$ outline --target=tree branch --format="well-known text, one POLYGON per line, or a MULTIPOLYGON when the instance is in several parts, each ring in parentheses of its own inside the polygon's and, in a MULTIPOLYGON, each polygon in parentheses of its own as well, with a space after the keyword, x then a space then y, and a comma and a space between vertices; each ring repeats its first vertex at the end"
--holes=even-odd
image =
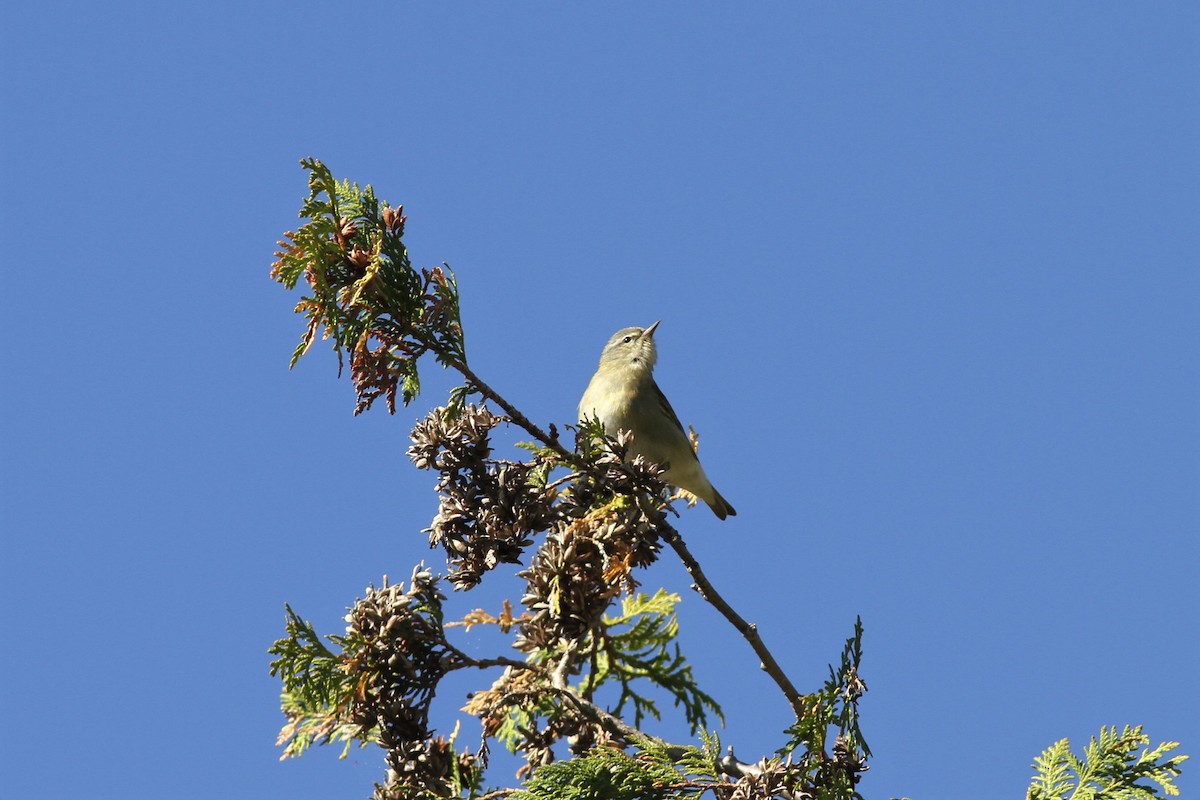
POLYGON ((578 456, 564 448, 557 436, 557 432, 552 436, 537 426, 481 379, 463 362, 455 360, 450 363, 456 369, 486 398, 490 399, 500 406, 507 416, 527 432, 552 449, 569 463, 577 466, 579 462, 578 456))
POLYGON ((503 788, 479 796, 476 800, 500 800, 501 798, 505 798, 521 790, 518 788, 503 788))
POLYGON ((695 582, 692 587, 704 599, 716 608, 745 638, 759 658, 761 667, 778 685, 799 720, 805 715, 803 697, 796 689, 759 636, 756 625, 749 623, 734 610, 709 581, 698 562, 686 546, 678 532, 672 526, 666 526, 662 537, 674 550, 695 582))

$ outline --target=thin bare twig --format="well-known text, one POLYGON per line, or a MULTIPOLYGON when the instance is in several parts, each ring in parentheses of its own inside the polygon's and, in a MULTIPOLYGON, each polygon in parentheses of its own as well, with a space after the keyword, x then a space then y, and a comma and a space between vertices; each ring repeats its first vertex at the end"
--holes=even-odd
POLYGON ((451 364, 485 397, 499 405, 510 419, 551 449, 572 465, 578 464, 579 460, 577 455, 567 450, 558 439, 557 435, 552 436, 533 423, 515 407, 484 382, 464 363, 460 361, 455 361, 451 364))
POLYGON ((760 666, 775 682, 780 688, 798 719, 804 717, 805 709, 802 695, 797 691, 759 635, 756 625, 749 623, 729 605, 708 579, 698 562, 687 547, 679 533, 672 526, 665 526, 663 538, 675 551, 694 581, 693 587, 700 596, 716 608, 746 639, 760 660, 760 666))
POLYGON ((500 798, 504 798, 521 790, 517 788, 503 788, 482 795, 476 800, 500 800, 500 798))
POLYGON ((556 668, 550 674, 553 687, 561 689, 568 689, 568 674, 571 668, 578 642, 578 640, 569 640, 564 648, 563 653, 556 668))

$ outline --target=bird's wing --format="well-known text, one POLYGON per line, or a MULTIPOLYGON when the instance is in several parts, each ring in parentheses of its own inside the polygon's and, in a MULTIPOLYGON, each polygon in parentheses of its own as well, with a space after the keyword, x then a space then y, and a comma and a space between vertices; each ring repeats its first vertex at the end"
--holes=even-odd
POLYGON ((652 382, 661 409, 664 411, 668 418, 672 420, 681 433, 686 436, 686 432, 676 413, 664 394, 652 378, 652 382))

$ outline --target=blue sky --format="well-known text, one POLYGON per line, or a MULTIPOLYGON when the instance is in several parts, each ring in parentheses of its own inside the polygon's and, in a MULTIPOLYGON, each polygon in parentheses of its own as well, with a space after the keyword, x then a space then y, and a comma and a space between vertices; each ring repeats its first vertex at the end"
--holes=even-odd
MULTIPOLYGON (((1200 525, 1200 10, 1178 3, 548 4, 7 4, 0 61, 5 192, 0 195, 5 311, 2 474, 3 794, 26 798, 93 797, 366 797, 384 768, 372 749, 338 762, 332 749, 280 765, 273 739, 282 719, 265 649, 282 631, 284 601, 331 633, 366 585, 435 557, 420 532, 436 511, 430 481, 403 457, 410 424, 443 399, 452 377, 431 369, 425 396, 399 414, 352 417, 352 389, 325 350, 286 370, 300 328, 291 297, 267 279, 275 239, 292 226, 306 185, 297 160, 310 154, 407 209, 410 253, 419 265, 449 262, 460 278, 471 365, 537 421, 567 423, 610 332, 661 318, 659 381, 682 418, 700 431, 707 473, 740 513, 722 524, 700 507, 679 525, 714 581, 761 632, 799 688, 816 687, 859 614, 866 627, 864 728, 876 757, 861 788, 868 797, 1021 797, 1033 757, 1061 736, 1082 744, 1103 724, 1137 723, 1200 754, 1198 532, 1200 525)), ((684 570, 664 557, 643 581, 682 592, 683 648, 728 715, 722 738, 750 760, 778 746, 788 709, 738 636, 689 591, 684 570)), ((459 613, 521 594, 500 575, 449 606, 459 613)), ((684 739, 682 722, 668 717, 659 731, 684 739)), ((440 697, 449 714, 469 686, 440 697)))

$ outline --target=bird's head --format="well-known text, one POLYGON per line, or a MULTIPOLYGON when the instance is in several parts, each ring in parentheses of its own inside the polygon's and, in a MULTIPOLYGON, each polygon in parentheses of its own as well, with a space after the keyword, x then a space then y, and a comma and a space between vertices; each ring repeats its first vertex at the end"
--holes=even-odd
POLYGON ((657 359, 656 345, 653 336, 659 321, 645 328, 629 327, 617 331, 610 339, 603 350, 600 361, 601 369, 616 367, 649 373, 653 368, 657 359))

